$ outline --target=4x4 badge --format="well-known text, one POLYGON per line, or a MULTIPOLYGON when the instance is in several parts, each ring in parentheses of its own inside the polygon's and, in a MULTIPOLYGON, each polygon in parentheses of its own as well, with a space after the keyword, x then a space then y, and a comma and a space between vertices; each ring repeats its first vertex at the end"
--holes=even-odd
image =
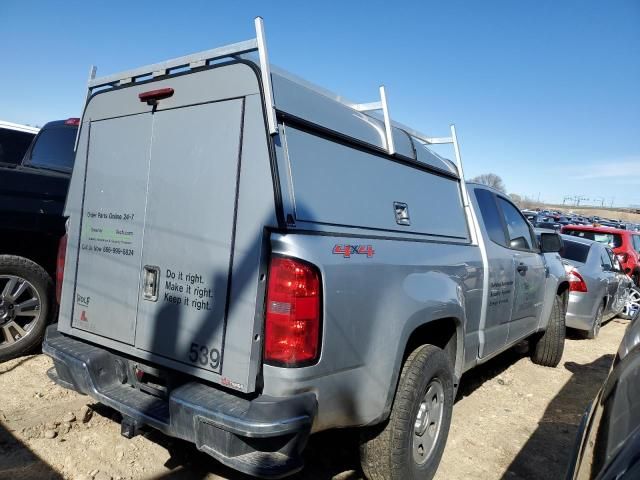
POLYGON ((365 255, 369 258, 374 256, 375 252, 372 245, 340 245, 338 244, 334 246, 332 253, 338 255, 343 255, 344 258, 349 258, 353 255, 365 255))

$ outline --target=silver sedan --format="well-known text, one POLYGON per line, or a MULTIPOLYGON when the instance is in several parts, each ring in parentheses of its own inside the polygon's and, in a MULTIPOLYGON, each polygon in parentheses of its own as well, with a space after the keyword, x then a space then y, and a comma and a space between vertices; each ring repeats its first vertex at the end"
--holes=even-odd
POLYGON ((603 322, 618 315, 623 314, 630 308, 630 299, 632 283, 629 277, 624 274, 617 259, 609 246, 593 241, 570 236, 562 235, 564 245, 560 253, 564 261, 570 284, 570 291, 566 321, 566 326, 583 331, 588 338, 596 338, 603 322))

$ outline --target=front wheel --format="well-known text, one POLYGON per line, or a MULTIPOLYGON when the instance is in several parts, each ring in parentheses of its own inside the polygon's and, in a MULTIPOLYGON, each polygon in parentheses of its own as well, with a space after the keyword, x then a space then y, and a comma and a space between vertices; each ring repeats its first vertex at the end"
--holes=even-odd
POLYGON ((541 335, 537 335, 530 340, 531 359, 533 363, 544 366, 555 367, 559 364, 563 354, 566 330, 565 323, 565 310, 563 300, 561 296, 555 296, 553 305, 546 331, 541 335))
POLYGON ((421 479, 428 480, 434 476, 443 453, 450 426, 454 398, 453 371, 449 358, 442 350, 432 345, 422 345, 412 352, 404 363, 390 417, 384 425, 363 432, 360 452, 362 469, 367 477, 372 480, 393 479, 402 480, 421 479))

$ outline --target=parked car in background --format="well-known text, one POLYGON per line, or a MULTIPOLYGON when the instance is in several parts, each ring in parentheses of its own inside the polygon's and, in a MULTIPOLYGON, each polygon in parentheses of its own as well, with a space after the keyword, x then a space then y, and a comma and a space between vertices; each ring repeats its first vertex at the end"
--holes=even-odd
POLYGON ((570 292, 566 318, 566 326, 583 331, 588 338, 596 338, 603 322, 623 312, 632 284, 631 280, 623 271, 617 259, 609 247, 599 242, 571 236, 563 235, 563 246, 559 253, 565 262, 570 284, 570 292))
POLYGON ((543 215, 538 215, 532 224, 536 228, 545 229, 549 229, 558 232, 562 228, 562 224, 557 221, 553 216, 543 215))
POLYGON ((595 398, 585 413, 580 424, 575 446, 571 458, 567 476, 567 480, 636 480, 640 478, 640 404, 640 327, 640 311, 628 326, 615 358, 608 376, 595 398))
POLYGON ((640 285, 640 232, 633 231, 601 226, 567 226, 562 228, 562 233, 564 234, 596 241, 610 246, 620 262, 624 272, 632 278, 636 286, 640 285))
POLYGON ((54 291, 52 279, 55 273, 58 244, 65 231, 62 213, 69 184, 74 158, 73 149, 78 126, 78 118, 47 123, 27 147, 17 162, 13 156, 10 163, 0 163, 0 287, 0 361, 28 352, 41 343, 45 327, 54 317, 55 306, 54 291))
POLYGON ((21 162, 25 153, 39 130, 39 128, 17 124, 0 120, 0 168, 15 167, 21 162))

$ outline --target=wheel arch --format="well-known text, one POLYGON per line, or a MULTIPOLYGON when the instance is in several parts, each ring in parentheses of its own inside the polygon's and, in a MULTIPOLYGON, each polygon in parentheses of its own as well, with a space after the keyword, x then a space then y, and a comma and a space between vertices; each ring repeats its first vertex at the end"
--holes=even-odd
POLYGON ((55 264, 59 239, 56 235, 51 235, 38 232, 8 231, 10 232, 1 232, 0 247, 0 254, 17 256, 25 258, 34 262, 41 266, 53 279, 55 276, 55 264))
POLYGON ((370 424, 378 423, 389 416, 395 397, 401 370, 406 359, 415 348, 425 344, 431 344, 443 349, 451 361, 454 374, 454 386, 456 390, 462 371, 464 359, 464 326, 462 309, 456 314, 432 318, 415 325, 411 322, 406 324, 396 356, 392 378, 390 384, 389 392, 382 415, 370 424))
POLYGON ((557 290, 556 295, 562 297, 564 311, 566 314, 568 304, 569 296, 569 292, 570 294, 569 288, 570 286, 568 281, 562 281, 558 286, 557 290))

